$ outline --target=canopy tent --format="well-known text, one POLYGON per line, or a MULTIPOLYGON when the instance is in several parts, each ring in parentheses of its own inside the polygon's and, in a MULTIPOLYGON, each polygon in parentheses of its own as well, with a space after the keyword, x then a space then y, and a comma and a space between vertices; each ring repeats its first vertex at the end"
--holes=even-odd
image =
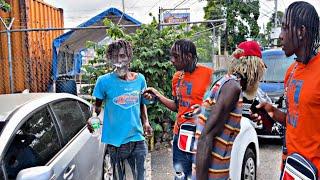
MULTIPOLYGON (((85 45, 87 41, 99 42, 106 38, 106 29, 86 29, 84 30, 72 30, 65 33, 54 39, 53 44, 52 74, 54 80, 58 80, 57 79, 59 75, 75 75, 80 73, 80 69, 82 65, 82 58, 81 51, 86 48, 85 45)), ((76 27, 104 26, 103 21, 106 18, 110 19, 113 23, 118 24, 120 19, 120 25, 141 25, 141 23, 130 16, 115 8, 109 8, 109 9, 101 13, 76 27)), ((129 33, 135 31, 138 27, 128 27, 123 30, 129 33)))

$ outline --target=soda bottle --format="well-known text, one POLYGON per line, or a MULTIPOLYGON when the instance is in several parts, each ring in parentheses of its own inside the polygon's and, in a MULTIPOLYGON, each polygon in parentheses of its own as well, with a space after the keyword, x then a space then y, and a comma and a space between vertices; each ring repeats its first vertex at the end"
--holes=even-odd
POLYGON ((99 135, 100 125, 101 121, 100 123, 100 118, 98 117, 96 112, 93 112, 93 114, 91 118, 89 119, 89 123, 91 126, 93 130, 92 134, 93 136, 97 136, 99 135))

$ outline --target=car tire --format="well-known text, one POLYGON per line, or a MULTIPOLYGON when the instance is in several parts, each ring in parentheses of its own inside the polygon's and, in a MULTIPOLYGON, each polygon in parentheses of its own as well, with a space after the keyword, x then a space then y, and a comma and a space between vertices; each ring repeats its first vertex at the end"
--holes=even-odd
POLYGON ((248 150, 246 150, 242 165, 241 176, 241 180, 255 180, 256 178, 256 168, 257 170, 256 161, 256 156, 253 150, 249 148, 246 149, 248 150))
POLYGON ((103 166, 103 180, 113 180, 113 170, 111 164, 111 158, 109 154, 107 152, 104 157, 103 166))

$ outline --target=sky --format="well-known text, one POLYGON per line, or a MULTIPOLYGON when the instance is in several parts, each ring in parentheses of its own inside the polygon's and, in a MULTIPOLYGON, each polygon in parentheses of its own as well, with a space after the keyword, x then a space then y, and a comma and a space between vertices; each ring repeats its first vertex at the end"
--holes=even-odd
MULTIPOLYGON (((203 0, 124 0, 124 12, 143 23, 149 23, 153 19, 149 15, 151 12, 154 16, 158 17, 159 6, 160 7, 167 9, 173 8, 177 6, 177 8, 190 8, 190 21, 199 21, 203 20, 204 14, 203 7, 207 5, 207 1, 203 0)), ((122 0, 54 0, 44 0, 44 2, 59 8, 63 8, 64 12, 64 23, 66 28, 75 27, 80 24, 111 7, 115 7, 122 11, 123 11, 122 0)), ((267 24, 271 15, 274 11, 275 4, 273 0, 260 0, 260 16, 258 20, 258 23, 261 28, 267 24)), ((298 0, 278 0, 278 10, 284 11, 287 6, 293 2, 298 0)), ((320 16, 320 0, 304 0, 314 6, 317 10, 320 16)), ((181 12, 187 12, 185 11, 178 11, 181 12)))

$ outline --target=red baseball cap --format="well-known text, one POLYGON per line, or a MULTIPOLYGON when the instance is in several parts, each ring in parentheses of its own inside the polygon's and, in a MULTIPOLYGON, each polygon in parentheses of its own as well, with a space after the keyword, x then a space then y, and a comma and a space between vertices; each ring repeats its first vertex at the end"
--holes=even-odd
POLYGON ((238 59, 244 56, 255 56, 261 58, 262 58, 262 55, 261 50, 259 44, 255 41, 247 41, 240 43, 237 47, 238 49, 242 49, 244 52, 239 54, 235 54, 234 57, 238 59))

